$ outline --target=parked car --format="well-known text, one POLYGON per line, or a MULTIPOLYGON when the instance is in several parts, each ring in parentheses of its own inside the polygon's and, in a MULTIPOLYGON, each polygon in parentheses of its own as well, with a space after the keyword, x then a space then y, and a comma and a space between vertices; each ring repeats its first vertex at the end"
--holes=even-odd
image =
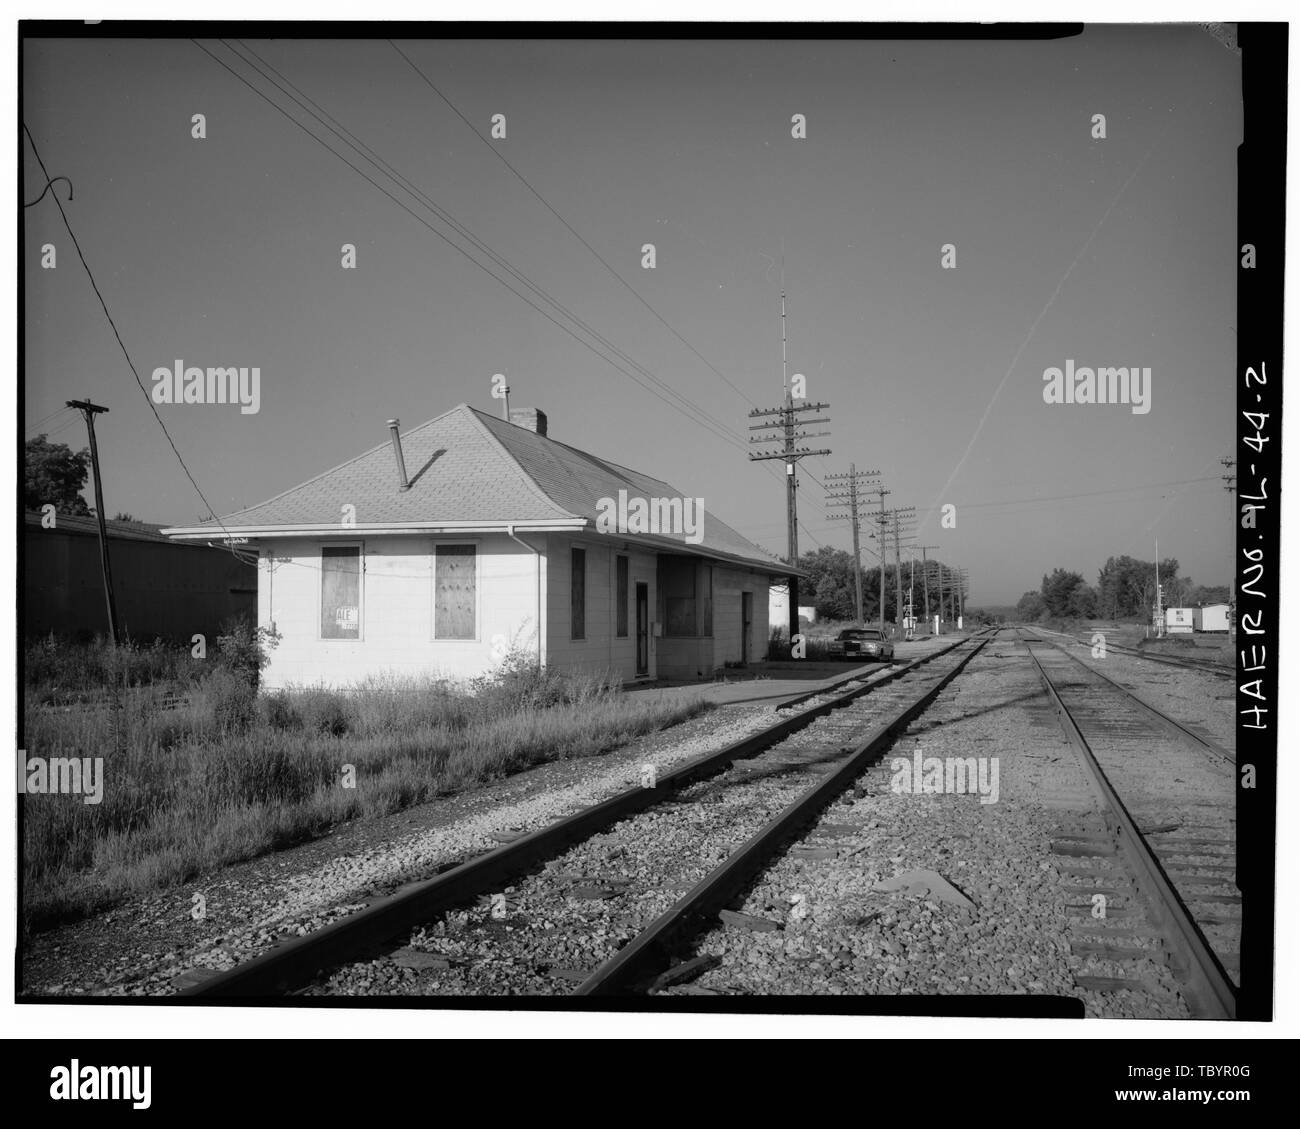
POLYGON ((892 661, 894 657, 894 643, 884 637, 878 628, 850 628, 841 631, 837 637, 830 642, 828 650, 832 659, 846 659, 892 661))

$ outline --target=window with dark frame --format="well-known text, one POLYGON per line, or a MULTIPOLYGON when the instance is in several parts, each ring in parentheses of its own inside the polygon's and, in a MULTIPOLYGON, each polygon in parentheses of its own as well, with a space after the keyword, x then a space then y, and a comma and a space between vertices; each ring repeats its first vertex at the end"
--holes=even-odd
POLYGON ((477 637, 476 622, 477 585, 476 568, 476 546, 472 544, 440 544, 435 547, 434 639, 472 640, 477 637))
POLYGON ((585 589, 586 549, 574 547, 571 551, 571 640, 585 640, 585 589))
POLYGON ((360 546, 323 546, 321 552, 321 639, 360 640, 360 546))
POLYGON ((628 637, 629 631, 629 614, 628 610, 629 588, 629 558, 621 555, 616 557, 616 597, 617 601, 616 620, 616 636, 622 638, 628 637))

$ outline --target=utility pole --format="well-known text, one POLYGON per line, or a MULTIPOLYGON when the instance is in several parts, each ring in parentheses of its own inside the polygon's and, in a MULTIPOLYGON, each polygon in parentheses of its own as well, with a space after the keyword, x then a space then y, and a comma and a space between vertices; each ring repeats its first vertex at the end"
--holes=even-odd
POLYGON ((939 566, 938 571, 938 605, 939 609, 938 620, 938 634, 942 635, 942 625, 944 618, 944 577, 945 567, 941 562, 937 562, 939 566))
POLYGON ((938 548, 938 546, 920 546, 923 557, 923 583, 925 618, 927 626, 927 634, 930 632, 931 624, 929 594, 928 577, 929 574, 927 554, 928 550, 938 548))
POLYGON ((908 547, 909 557, 909 579, 908 592, 904 622, 906 629, 905 637, 911 638, 916 622, 914 602, 915 556, 916 545, 911 543, 908 547))
POLYGON ((908 507, 904 509, 896 509, 892 511, 892 522, 894 537, 896 589, 896 624, 901 634, 903 613, 902 600, 900 529, 902 521, 915 514, 915 507, 908 507))
POLYGON ((840 520, 847 519, 852 522, 856 623, 863 624, 863 610, 862 573, 860 551, 860 525, 859 492, 867 493, 869 480, 878 479, 879 471, 856 472, 856 464, 851 463, 848 474, 832 474, 825 476, 828 484, 827 502, 836 505, 847 505, 850 512, 829 514, 828 518, 840 520))
MULTIPOLYGON (((1230 536, 1229 545, 1230 553, 1235 551, 1236 524, 1238 517, 1236 494, 1236 476, 1234 469, 1237 464, 1236 459, 1229 457, 1219 460, 1228 472, 1222 476, 1225 491, 1229 494, 1232 511, 1232 525, 1233 531, 1230 536)), ((1229 613, 1229 627, 1230 633, 1235 633, 1236 614, 1235 601, 1235 576, 1233 576, 1230 588, 1229 613)))
POLYGON ((106 407, 98 406, 87 400, 67 401, 66 406, 81 411, 87 425, 94 478, 94 491, 101 557, 101 566, 106 602, 110 639, 115 648, 119 642, 118 622, 107 537, 102 488, 102 480, 94 424, 95 415, 110 411, 106 407))
POLYGON ((895 552, 896 602, 896 617, 901 628, 901 569, 900 524, 911 514, 915 512, 913 507, 889 509, 884 508, 884 496, 892 491, 878 489, 881 507, 875 517, 879 526, 878 539, 881 564, 880 587, 880 628, 883 638, 885 619, 885 571, 889 537, 891 533, 894 541, 895 552))
POLYGON ((1162 605, 1162 590, 1160 580, 1160 562, 1158 546, 1158 539, 1155 539, 1155 574, 1156 582, 1155 605, 1156 633, 1158 638, 1164 635, 1164 617, 1162 605))
MULTIPOLYGON (((781 407, 772 409, 754 409, 749 413, 750 419, 767 417, 766 421, 749 427, 751 431, 777 430, 780 434, 775 436, 750 437, 750 443, 769 443, 780 440, 783 444, 779 450, 763 452, 750 451, 748 458, 752 461, 779 459, 785 463, 787 483, 787 536, 788 562, 793 569, 798 567, 797 504, 797 462, 804 457, 830 455, 830 449, 815 450, 795 445, 797 440, 826 435, 830 432, 811 433, 797 429, 812 424, 829 422, 829 417, 802 419, 799 413, 820 411, 829 408, 829 403, 802 403, 796 405, 787 365, 785 292, 783 288, 781 299, 781 327, 784 400, 781 407)), ((798 578, 792 574, 789 579, 789 630, 791 641, 798 632, 798 578)))
MULTIPOLYGON (((1228 492, 1230 496, 1235 494, 1236 475, 1232 472, 1236 465, 1236 460, 1232 458, 1228 457, 1219 460, 1228 472, 1221 477, 1225 484, 1224 489, 1228 492)), ((1234 499, 1233 511, 1234 515, 1234 524, 1236 514, 1235 503, 1234 499)))
POLYGON ((878 485, 874 492, 878 495, 880 508, 874 519, 879 527, 876 536, 880 563, 879 578, 879 628, 882 640, 885 634, 885 530, 888 519, 888 513, 884 505, 885 496, 893 492, 878 485))
POLYGON ((961 626, 964 614, 964 604, 967 597, 968 577, 968 573, 966 569, 959 566, 957 570, 958 580, 958 606, 957 615, 959 627, 961 626))

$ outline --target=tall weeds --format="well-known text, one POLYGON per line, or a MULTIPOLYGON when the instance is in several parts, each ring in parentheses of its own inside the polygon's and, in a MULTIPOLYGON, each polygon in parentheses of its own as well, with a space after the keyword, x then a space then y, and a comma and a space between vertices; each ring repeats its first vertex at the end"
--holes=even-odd
POLYGON ((516 651, 492 674, 460 687, 443 680, 394 676, 373 677, 346 693, 321 687, 304 687, 259 694, 249 679, 247 639, 235 650, 246 661, 201 664, 183 652, 155 648, 66 647, 48 639, 28 649, 24 747, 29 757, 103 757, 105 784, 101 803, 86 805, 78 795, 27 795, 23 801, 23 911, 29 931, 104 909, 131 895, 150 892, 324 833, 341 821, 380 816, 548 760, 598 755, 645 733, 677 723, 705 708, 699 700, 673 704, 627 695, 610 679, 545 671, 516 651))

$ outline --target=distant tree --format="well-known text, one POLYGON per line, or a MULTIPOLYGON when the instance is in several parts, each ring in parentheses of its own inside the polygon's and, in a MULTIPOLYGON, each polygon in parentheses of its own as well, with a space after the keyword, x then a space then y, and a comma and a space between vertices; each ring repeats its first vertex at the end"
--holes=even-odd
POLYGON ((1080 574, 1057 568, 1049 575, 1044 576, 1041 587, 1041 593, 1047 613, 1054 617, 1066 618, 1076 615, 1075 608, 1084 600, 1078 593, 1078 589, 1087 589, 1086 583, 1080 574))
MULTIPOLYGON (((1109 558, 1099 573, 1097 586, 1098 614, 1107 618, 1146 617, 1155 600, 1156 566, 1154 562, 1144 561, 1126 555, 1109 558)), ((1178 560, 1170 558, 1160 562, 1160 580, 1165 589, 1165 604, 1169 605, 1171 588, 1179 595, 1178 560)))
MULTIPOLYGON (((819 619, 851 620, 856 612, 853 557, 849 551, 823 546, 800 556, 799 565, 811 575, 800 584, 801 603, 814 602, 819 619)), ((862 571, 863 621, 871 623, 880 617, 881 568, 877 567, 862 571)), ((886 621, 893 622, 899 617, 898 586, 894 565, 890 561, 884 569, 884 604, 886 621)), ((919 561, 914 572, 906 562, 901 571, 904 604, 911 585, 917 616, 922 615, 923 587, 922 569, 919 561)), ((938 611, 938 579, 942 563, 931 559, 930 597, 932 614, 938 611)), ((945 608, 950 604, 951 592, 945 588, 945 608)))
POLYGON ((89 450, 85 448, 75 453, 65 444, 48 442, 46 434, 42 433, 37 438, 27 441, 25 448, 24 504, 26 509, 37 510, 48 504, 54 505, 58 513, 87 516, 92 512, 80 493, 86 485, 89 475, 90 457, 89 450))
POLYGON ((1197 606, 1217 604, 1226 604, 1230 602, 1230 591, 1228 587, 1219 585, 1209 586, 1196 585, 1192 587, 1186 597, 1189 606, 1197 606))
POLYGON ((139 520, 129 513, 119 512, 113 516, 112 520, 116 521, 133 522, 138 522, 139 520))
POLYGON ((1196 587, 1191 578, 1185 578, 1175 575, 1166 580, 1165 575, 1162 569, 1161 580, 1164 591, 1164 606, 1192 606, 1193 602, 1189 596, 1196 587))
POLYGON ((848 552, 821 545, 817 550, 804 553, 799 560, 799 565, 809 573, 809 577, 800 583, 800 603, 813 603, 819 619, 844 619, 852 616, 853 598, 852 557, 848 552))
POLYGON ((1017 619, 1023 622, 1036 622, 1045 617, 1047 611, 1046 604, 1040 591, 1030 591, 1025 593, 1017 604, 1015 612, 1017 619))
POLYGON ((1096 591, 1085 583, 1077 586, 1071 594, 1067 614, 1070 618, 1081 619, 1093 619, 1097 617, 1098 600, 1096 591))

